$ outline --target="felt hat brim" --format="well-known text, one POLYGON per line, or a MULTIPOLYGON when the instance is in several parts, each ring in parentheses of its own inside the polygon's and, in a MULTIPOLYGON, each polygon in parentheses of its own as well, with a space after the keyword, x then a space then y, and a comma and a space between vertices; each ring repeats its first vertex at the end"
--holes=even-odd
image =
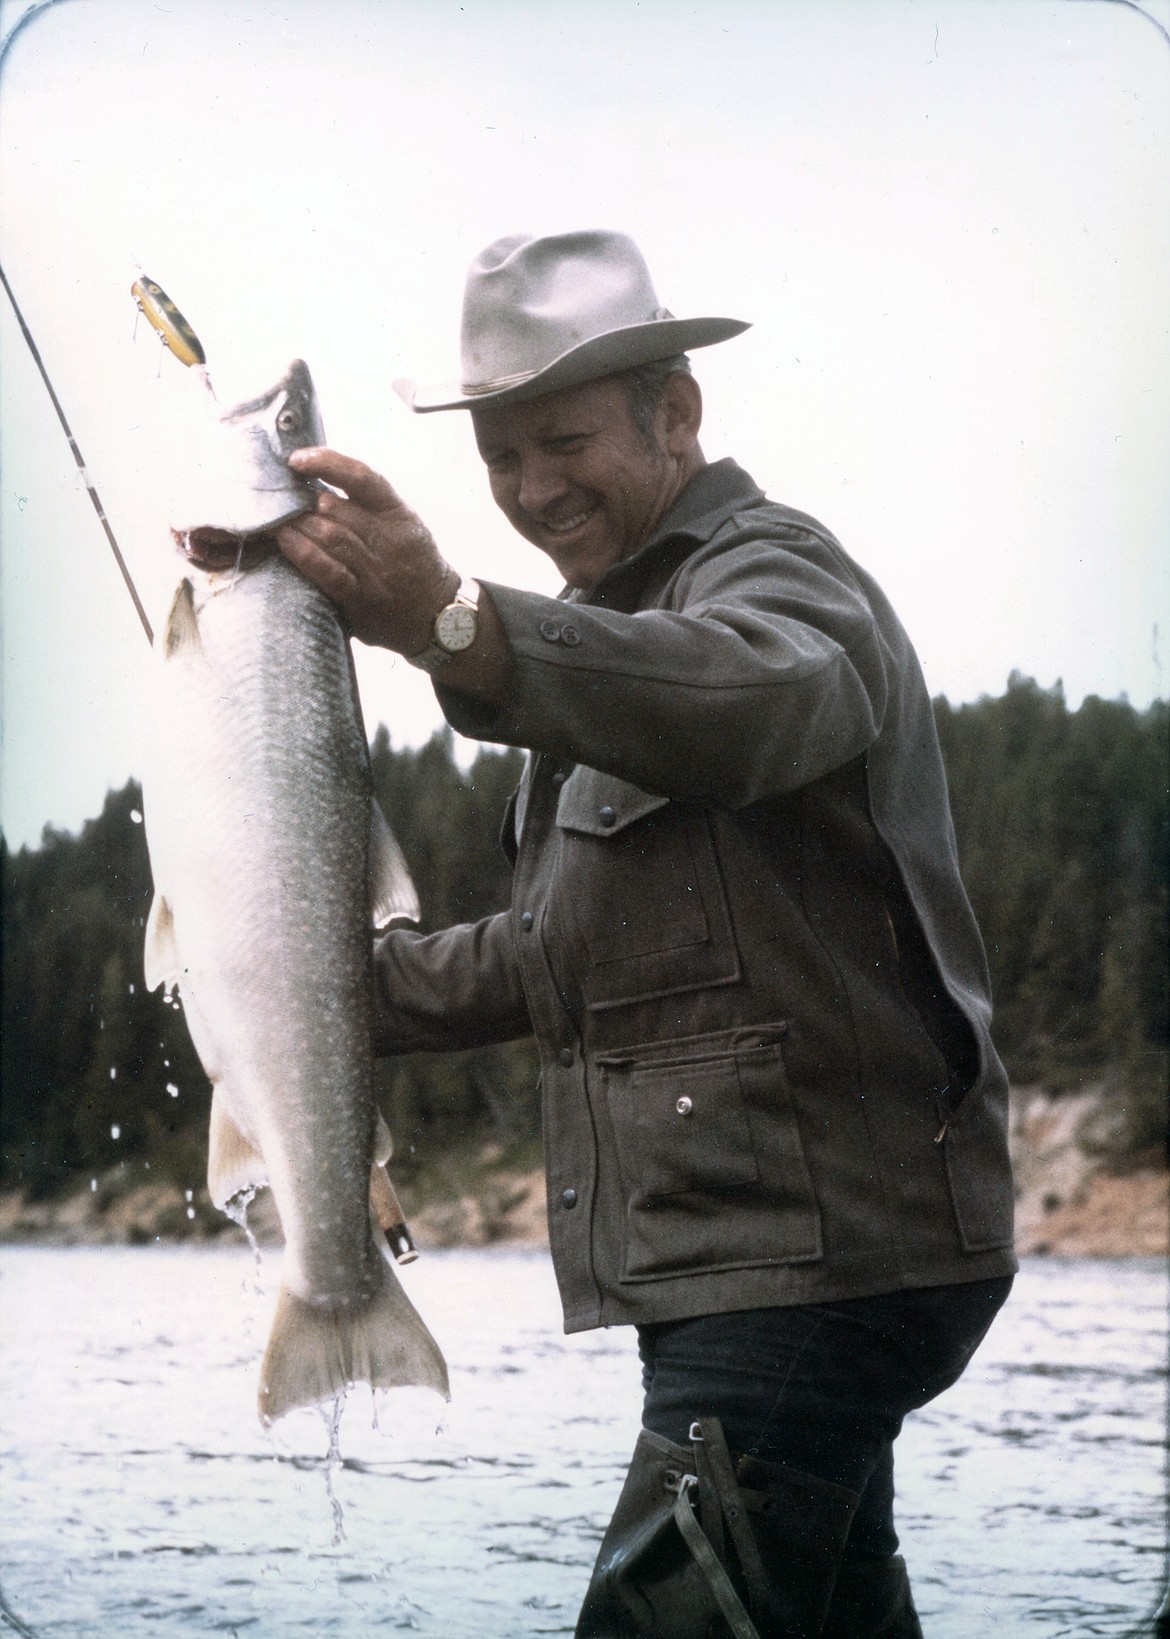
POLYGON ((407 379, 394 380, 393 389, 415 413, 518 403, 584 382, 730 339, 750 327, 748 322, 719 317, 689 319, 664 318, 622 327, 590 338, 570 348, 542 368, 518 378, 480 384, 446 384, 426 389, 407 379))

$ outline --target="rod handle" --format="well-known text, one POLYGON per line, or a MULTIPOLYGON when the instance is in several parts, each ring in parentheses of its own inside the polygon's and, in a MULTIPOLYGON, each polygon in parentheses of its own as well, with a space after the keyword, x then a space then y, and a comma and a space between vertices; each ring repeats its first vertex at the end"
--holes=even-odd
POLYGON ((403 1209, 384 1165, 375 1162, 370 1169, 370 1205, 397 1263, 404 1265, 417 1260, 418 1251, 406 1222, 403 1209))

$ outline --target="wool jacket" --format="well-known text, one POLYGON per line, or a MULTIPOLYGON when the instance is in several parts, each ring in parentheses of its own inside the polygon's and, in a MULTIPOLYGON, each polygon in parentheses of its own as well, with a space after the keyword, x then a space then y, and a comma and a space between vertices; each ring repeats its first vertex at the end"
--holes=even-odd
POLYGON ((975 1280, 1014 1270, 1006 1078, 992 1043, 985 952, 962 884, 930 699, 910 641, 881 590, 817 521, 769 500, 733 461, 702 468, 640 551, 609 569, 590 591, 553 599, 489 584, 516 663, 509 695, 499 708, 439 687, 444 712, 460 732, 531 752, 504 828, 515 877, 510 911, 428 936, 395 930, 378 946, 376 1039, 382 1052, 461 1047, 534 1033, 540 1046, 550 1241, 569 1331, 975 1280))

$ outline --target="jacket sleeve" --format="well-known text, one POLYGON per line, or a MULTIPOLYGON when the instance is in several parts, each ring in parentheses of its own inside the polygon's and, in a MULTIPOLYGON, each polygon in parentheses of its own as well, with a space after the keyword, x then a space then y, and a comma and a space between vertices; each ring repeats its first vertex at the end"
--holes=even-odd
POLYGON ((487 588, 508 636, 516 664, 508 699, 497 709, 440 687, 439 699, 454 728, 473 737, 519 745, 616 775, 654 794, 736 809, 775 794, 799 788, 850 761, 872 744, 880 730, 887 699, 891 656, 870 602, 873 593, 831 537, 752 524, 757 513, 690 555, 669 581, 660 606, 629 614, 589 602, 569 603, 490 584, 487 588))
POLYGON ((380 941, 375 952, 374 1051, 383 1056, 421 1050, 451 1050, 511 1040, 532 1033, 516 960, 509 915, 502 913, 473 924, 461 924, 427 936, 400 929, 393 930, 380 941))

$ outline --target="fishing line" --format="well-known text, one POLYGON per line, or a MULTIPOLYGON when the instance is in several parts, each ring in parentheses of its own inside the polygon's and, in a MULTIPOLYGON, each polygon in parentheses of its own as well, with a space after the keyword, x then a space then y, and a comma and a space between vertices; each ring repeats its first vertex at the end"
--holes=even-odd
POLYGON ((229 587, 229 594, 234 590, 239 578, 243 552, 245 543, 245 537, 241 535, 239 538, 238 547, 231 581, 229 587))

